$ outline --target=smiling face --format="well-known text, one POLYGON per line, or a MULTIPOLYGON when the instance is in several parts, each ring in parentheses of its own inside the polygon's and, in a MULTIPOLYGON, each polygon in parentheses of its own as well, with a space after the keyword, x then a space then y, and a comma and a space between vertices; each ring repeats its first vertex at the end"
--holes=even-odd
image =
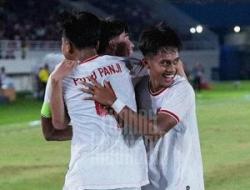
POLYGON ((149 69, 150 79, 150 83, 151 87, 154 92, 170 86, 173 82, 175 76, 177 72, 177 65, 180 59, 179 56, 178 50, 175 48, 169 48, 167 49, 163 49, 159 50, 157 54, 145 57, 145 63, 148 69, 149 69))

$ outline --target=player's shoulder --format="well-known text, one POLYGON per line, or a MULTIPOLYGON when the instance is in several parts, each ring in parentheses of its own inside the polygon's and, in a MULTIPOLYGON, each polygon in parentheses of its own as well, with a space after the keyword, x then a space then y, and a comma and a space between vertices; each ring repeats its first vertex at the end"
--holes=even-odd
POLYGON ((105 55, 103 56, 102 57, 102 61, 103 65, 115 65, 119 64, 119 66, 122 70, 123 71, 124 71, 129 74, 129 70, 126 65, 126 59, 125 57, 113 56, 109 55, 105 55))
POLYGON ((194 92, 193 88, 187 79, 184 77, 177 75, 175 78, 173 85, 172 83, 172 88, 176 91, 181 91, 186 94, 189 93, 194 94, 194 92))
POLYGON ((109 55, 102 55, 104 56, 100 56, 99 59, 103 61, 107 61, 112 62, 110 61, 115 62, 124 62, 125 60, 125 58, 124 57, 109 55))
POLYGON ((106 66, 108 65, 122 62, 123 58, 117 56, 103 55, 98 55, 91 57, 88 59, 84 61, 79 63, 77 67, 77 69, 83 69, 85 70, 86 68, 90 69, 102 66, 106 66))

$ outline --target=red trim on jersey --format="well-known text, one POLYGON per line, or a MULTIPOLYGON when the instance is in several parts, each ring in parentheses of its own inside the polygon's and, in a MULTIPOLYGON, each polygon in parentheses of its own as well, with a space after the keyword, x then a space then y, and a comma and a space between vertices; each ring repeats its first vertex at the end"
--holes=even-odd
POLYGON ((90 61, 97 58, 98 57, 100 56, 98 55, 94 55, 96 56, 93 56, 79 63, 79 65, 90 61))
POLYGON ((148 81, 148 88, 149 92, 152 96, 156 96, 160 94, 167 89, 168 89, 168 87, 164 88, 161 89, 155 92, 152 91, 150 87, 150 81, 148 81))
POLYGON ((180 120, 178 116, 172 112, 167 110, 161 110, 163 109, 159 110, 158 114, 159 113, 161 113, 166 114, 172 116, 177 122, 177 124, 180 120))

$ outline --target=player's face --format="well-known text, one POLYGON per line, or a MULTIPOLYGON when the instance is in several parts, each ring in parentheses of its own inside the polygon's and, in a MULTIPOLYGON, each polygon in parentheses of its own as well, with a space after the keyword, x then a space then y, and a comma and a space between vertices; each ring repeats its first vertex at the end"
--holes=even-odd
POLYGON ((134 45, 130 39, 128 33, 124 32, 122 33, 118 36, 112 39, 112 42, 114 46, 115 52, 113 53, 117 56, 126 56, 126 57, 130 56, 133 52, 134 45))
POLYGON ((175 76, 177 72, 177 65, 179 62, 179 54, 177 49, 172 49, 161 51, 157 54, 148 58, 145 58, 150 75, 150 80, 151 84, 155 90, 157 90, 168 87, 172 84, 175 76))

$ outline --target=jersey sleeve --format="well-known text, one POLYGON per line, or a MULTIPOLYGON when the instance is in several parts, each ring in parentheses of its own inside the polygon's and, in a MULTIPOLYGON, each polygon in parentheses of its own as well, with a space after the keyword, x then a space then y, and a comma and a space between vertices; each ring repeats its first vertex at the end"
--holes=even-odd
POLYGON ((130 75, 133 78, 141 77, 149 75, 148 74, 147 68, 143 65, 141 60, 134 58, 129 58, 125 60, 126 67, 129 69, 130 75))
POLYGON ((184 81, 171 88, 170 91, 164 98, 160 109, 158 112, 159 113, 167 114, 173 117, 177 122, 177 123, 183 119, 190 110, 191 112, 192 107, 195 106, 195 95, 193 89, 187 81, 184 81))
POLYGON ((143 77, 148 76, 148 71, 146 67, 142 64, 141 60, 133 58, 129 58, 125 60, 126 66, 129 70, 130 75, 132 82, 133 86, 135 86, 141 81, 143 77))
POLYGON ((51 93, 51 79, 50 76, 47 82, 45 93, 44 99, 41 111, 41 116, 47 118, 51 118, 51 109, 50 105, 51 93))
POLYGON ((134 111, 137 111, 136 103, 135 98, 134 88, 131 79, 131 75, 130 77, 129 71, 124 64, 120 64, 122 72, 115 75, 113 75, 107 78, 107 79, 110 83, 118 99, 119 99, 131 109, 134 111))

